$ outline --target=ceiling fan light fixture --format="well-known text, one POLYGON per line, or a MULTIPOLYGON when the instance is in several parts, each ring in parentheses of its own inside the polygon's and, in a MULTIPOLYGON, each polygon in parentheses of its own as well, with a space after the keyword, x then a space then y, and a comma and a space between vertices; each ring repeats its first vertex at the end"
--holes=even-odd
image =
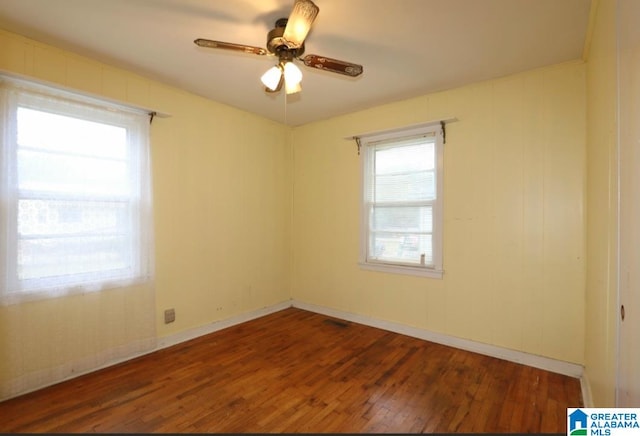
POLYGON ((300 92, 301 92, 302 88, 301 86, 301 82, 295 83, 296 84, 291 84, 285 80, 285 90, 287 95, 294 94, 300 92))
POLYGON ((286 62, 284 66, 284 72, 285 84, 292 87, 300 83, 302 79, 302 73, 300 69, 292 62, 286 62))
POLYGON ((278 65, 271 68, 264 73, 261 77, 262 82, 266 87, 272 91, 276 90, 281 79, 283 72, 281 67, 278 65))
POLYGON ((293 9, 288 19, 287 24, 282 37, 288 47, 292 49, 300 48, 304 42, 313 22, 318 14, 319 8, 310 0, 296 0, 294 4, 293 9))

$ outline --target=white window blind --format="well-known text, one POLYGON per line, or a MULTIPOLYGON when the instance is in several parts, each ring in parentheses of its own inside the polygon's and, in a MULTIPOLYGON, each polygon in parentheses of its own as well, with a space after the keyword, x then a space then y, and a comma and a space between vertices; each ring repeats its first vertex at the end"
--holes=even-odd
POLYGON ((2 195, 1 221, 3 234, 1 272, 3 302, 14 302, 32 298, 56 296, 79 290, 95 290, 110 286, 120 286, 148 279, 152 271, 152 239, 148 133, 149 118, 146 114, 100 106, 80 99, 4 83, 0 89, 2 102, 2 142, 0 191, 2 195))
POLYGON ((430 127, 366 138, 362 141, 364 147, 363 160, 363 239, 361 253, 361 264, 371 267, 398 267, 397 272, 413 271, 423 275, 437 275, 441 273, 441 176, 441 126, 430 127))

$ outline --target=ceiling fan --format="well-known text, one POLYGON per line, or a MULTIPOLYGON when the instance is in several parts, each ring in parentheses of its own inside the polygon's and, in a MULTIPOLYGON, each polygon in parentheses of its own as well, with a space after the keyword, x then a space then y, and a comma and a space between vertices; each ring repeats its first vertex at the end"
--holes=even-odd
POLYGON ((261 78, 267 92, 278 92, 284 84, 287 95, 301 91, 302 72, 294 63, 294 58, 302 61, 304 65, 335 73, 355 77, 363 73, 363 67, 357 64, 312 54, 301 57, 305 50, 305 39, 319 11, 318 7, 310 0, 295 0, 292 12, 288 18, 281 18, 276 21, 275 26, 267 35, 266 49, 258 47, 212 40, 199 38, 193 42, 200 47, 224 49, 259 55, 276 55, 279 60, 277 65, 269 69, 261 78))

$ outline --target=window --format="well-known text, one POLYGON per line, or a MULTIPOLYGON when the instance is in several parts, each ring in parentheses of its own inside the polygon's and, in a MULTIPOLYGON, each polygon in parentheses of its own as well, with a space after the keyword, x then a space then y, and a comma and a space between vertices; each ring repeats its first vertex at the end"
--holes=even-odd
POLYGON ((4 302, 22 301, 28 298, 59 295, 78 290, 95 290, 110 286, 122 286, 149 277, 151 265, 150 181, 148 151, 148 118, 146 114, 108 107, 69 93, 15 83, 3 82, 0 89, 2 106, 1 128, 0 179, 1 198, 0 221, 2 234, 0 276, 2 280, 0 292, 4 302))
POLYGON ((361 139, 363 154, 362 164, 363 188, 361 254, 361 266, 368 269, 440 278, 442 274, 442 129, 440 124, 424 126, 367 136, 361 139))

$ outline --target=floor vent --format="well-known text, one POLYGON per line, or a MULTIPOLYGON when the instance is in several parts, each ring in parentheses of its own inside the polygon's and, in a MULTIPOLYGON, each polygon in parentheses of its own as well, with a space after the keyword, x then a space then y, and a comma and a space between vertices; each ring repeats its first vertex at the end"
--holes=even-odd
POLYGON ((348 322, 332 319, 328 319, 323 322, 326 324, 328 324, 343 328, 345 328, 349 326, 349 324, 348 322))

